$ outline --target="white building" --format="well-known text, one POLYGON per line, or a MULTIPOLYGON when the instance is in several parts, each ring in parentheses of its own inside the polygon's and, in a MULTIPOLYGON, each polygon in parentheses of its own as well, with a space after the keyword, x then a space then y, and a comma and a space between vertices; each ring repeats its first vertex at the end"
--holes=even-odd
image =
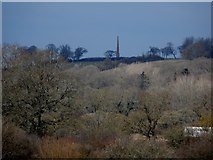
POLYGON ((185 127, 184 130, 184 134, 185 136, 194 137, 199 137, 205 134, 210 134, 211 132, 211 127, 185 127))

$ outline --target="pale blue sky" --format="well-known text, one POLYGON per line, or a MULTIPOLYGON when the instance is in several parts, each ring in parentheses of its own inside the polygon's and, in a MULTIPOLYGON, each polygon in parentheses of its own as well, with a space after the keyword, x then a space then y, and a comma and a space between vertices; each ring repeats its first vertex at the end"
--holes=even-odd
POLYGON ((201 37, 207 38, 211 36, 211 3, 209 2, 202 3, 202 2, 197 3, 193 2, 189 3, 184 2, 180 3, 171 2, 167 3, 157 2, 147 3, 143 2, 139 3, 123 3, 125 2, 117 3, 93 3, 77 3, 71 2, 67 3, 63 2, 53 3, 49 2, 43 3, 24 3, 18 2, 8 3, 4 2, 2 6, 3 14, 3 43, 17 43, 26 46, 35 45, 43 49, 48 43, 53 43, 57 46, 64 44, 69 44, 73 50, 77 47, 80 46, 87 48, 89 52, 88 52, 86 57, 102 56, 105 51, 109 49, 116 50, 116 36, 120 35, 120 44, 121 56, 136 56, 148 50, 150 46, 164 47, 167 42, 172 42, 176 47, 180 45, 186 37, 193 36, 196 38, 201 37))

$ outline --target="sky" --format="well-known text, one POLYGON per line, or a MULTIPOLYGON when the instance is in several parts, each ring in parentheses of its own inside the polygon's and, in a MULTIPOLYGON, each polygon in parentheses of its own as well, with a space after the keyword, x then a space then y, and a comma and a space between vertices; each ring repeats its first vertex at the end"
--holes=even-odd
POLYGON ((202 37, 207 38, 211 37, 211 2, 166 2, 155 2, 149 3, 141 2, 137 3, 123 2, 118 3, 114 2, 107 3, 101 2, 85 2, 81 3, 71 2, 45 2, 41 3, 37 2, 9 2, 11 3, 3 2, 2 7, 2 39, 3 43, 18 44, 22 46, 29 46, 34 45, 40 48, 45 48, 46 45, 52 43, 58 47, 67 43, 73 50, 78 47, 84 47, 89 51, 84 57, 103 57, 106 50, 116 50, 116 37, 119 36, 120 42, 120 56, 139 56, 148 51, 150 46, 153 46, 161 48, 166 46, 167 42, 172 42, 176 48, 181 45, 186 37, 193 37, 197 38, 202 37))

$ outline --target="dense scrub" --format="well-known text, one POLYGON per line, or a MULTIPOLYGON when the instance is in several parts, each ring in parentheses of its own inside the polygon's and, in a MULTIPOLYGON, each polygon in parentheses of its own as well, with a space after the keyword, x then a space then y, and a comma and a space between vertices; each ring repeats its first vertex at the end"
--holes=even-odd
POLYGON ((203 154, 208 154, 207 157, 211 156, 209 150, 203 152, 204 147, 195 148, 197 144, 203 145, 204 142, 211 146, 212 140, 207 138, 204 141, 203 138, 196 139, 196 142, 187 140, 183 133, 184 126, 211 126, 212 122, 211 111, 211 59, 201 58, 190 61, 186 60, 168 60, 142 63, 126 64, 120 64, 115 68, 106 70, 102 70, 96 65, 81 65, 81 63, 73 64, 67 63, 62 60, 53 63, 45 53, 40 52, 29 55, 22 53, 15 58, 9 59, 3 69, 3 157, 18 157, 65 158, 69 157, 80 158, 169 158, 179 157, 185 149, 189 153, 183 155, 190 158, 190 153, 193 153, 195 157, 203 157, 203 154), (193 146, 192 150, 187 146, 193 146))

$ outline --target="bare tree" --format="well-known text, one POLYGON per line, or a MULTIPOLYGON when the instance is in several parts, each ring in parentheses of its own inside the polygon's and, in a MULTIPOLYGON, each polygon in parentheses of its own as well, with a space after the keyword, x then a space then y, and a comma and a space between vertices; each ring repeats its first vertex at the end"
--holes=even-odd
POLYGON ((160 54, 161 52, 161 50, 159 48, 150 46, 150 50, 148 52, 153 54, 154 55, 160 54))
POLYGON ((59 51, 60 55, 64 57, 64 59, 69 60, 74 59, 74 52, 73 52, 68 44, 64 45, 62 45, 59 47, 59 51))
POLYGON ((167 57, 166 58, 170 55, 173 55, 176 60, 176 55, 177 53, 173 46, 174 45, 170 42, 168 42, 166 47, 162 48, 161 50, 163 57, 167 57))
POLYGON ((48 44, 46 47, 48 52, 50 53, 50 59, 51 61, 55 61, 59 58, 58 57, 59 52, 58 54, 59 49, 60 48, 58 48, 53 44, 48 44))
POLYGON ((133 123, 132 130, 135 132, 144 134, 146 137, 151 138, 151 137, 156 135, 155 131, 159 120, 163 114, 161 113, 167 109, 168 103, 169 102, 168 95, 166 92, 162 91, 156 91, 154 92, 143 92, 141 95, 141 100, 140 105, 138 111, 132 114, 131 117, 133 119, 133 123))
POLYGON ((182 46, 179 47, 180 52, 182 57, 186 59, 191 59, 199 57, 206 57, 210 58, 213 57, 212 53, 212 49, 211 49, 213 45, 212 40, 209 38, 204 39, 204 38, 195 39, 192 37, 190 38, 186 38, 183 43, 182 46))
POLYGON ((107 50, 104 54, 106 58, 111 58, 115 56, 116 55, 116 51, 111 50, 107 50))
POLYGON ((76 47, 74 54, 74 58, 75 60, 79 60, 82 56, 88 52, 87 49, 86 49, 82 47, 78 47, 77 49, 76 47))

